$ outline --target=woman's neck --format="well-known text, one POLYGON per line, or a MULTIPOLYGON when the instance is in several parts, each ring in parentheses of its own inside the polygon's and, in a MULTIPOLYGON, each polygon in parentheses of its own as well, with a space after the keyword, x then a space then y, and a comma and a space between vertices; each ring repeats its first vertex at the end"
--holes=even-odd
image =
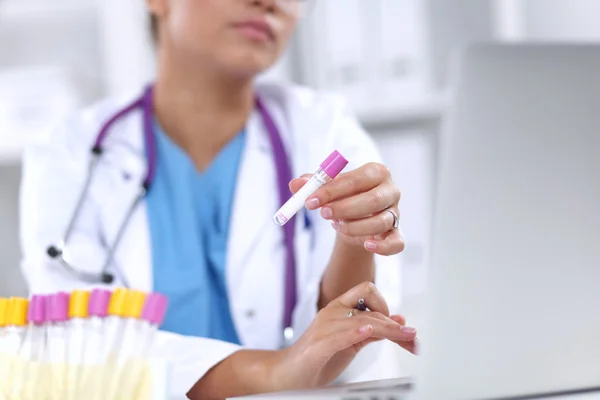
POLYGON ((161 65, 159 69, 154 98, 154 109, 156 117, 167 135, 190 156, 198 170, 204 170, 223 147, 242 130, 254 106, 252 78, 236 78, 214 69, 195 67, 189 71, 185 71, 172 65, 161 65))

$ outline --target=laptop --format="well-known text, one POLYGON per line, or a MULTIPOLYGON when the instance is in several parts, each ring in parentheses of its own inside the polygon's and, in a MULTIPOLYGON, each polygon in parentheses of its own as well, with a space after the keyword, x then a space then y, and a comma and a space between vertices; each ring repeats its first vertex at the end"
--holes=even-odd
POLYGON ((250 399, 396 400, 401 399, 533 399, 562 394, 568 398, 599 398, 596 388, 600 387, 600 45, 504 44, 475 45, 463 52, 454 75, 453 100, 441 133, 440 160, 436 196, 427 324, 420 328, 421 353, 419 369, 412 383, 402 380, 382 381, 297 392, 255 396, 250 399))

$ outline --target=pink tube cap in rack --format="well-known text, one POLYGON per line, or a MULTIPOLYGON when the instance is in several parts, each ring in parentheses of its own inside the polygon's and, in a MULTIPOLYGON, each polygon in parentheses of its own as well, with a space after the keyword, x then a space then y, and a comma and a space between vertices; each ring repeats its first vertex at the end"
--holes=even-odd
POLYGON ((46 322, 46 296, 38 295, 33 295, 30 302, 28 310, 28 322, 35 324, 42 324, 46 322))
POLYGON ((58 292, 60 293, 53 294, 49 296, 46 301, 47 319, 52 322, 63 322, 69 319, 68 315, 69 301, 69 294, 64 292, 58 292))
POLYGON ((111 296, 112 293, 110 291, 101 289, 94 289, 90 295, 88 309, 88 316, 106 317, 108 314, 108 308, 111 296))
POLYGON ((347 166, 348 162, 336 149, 334 152, 330 154, 320 166, 321 169, 332 179, 334 178, 347 166))
POLYGON ((168 303, 167 297, 161 294, 157 293, 150 293, 146 298, 142 314, 142 319, 143 319, 151 323, 151 324, 160 326, 164 319, 166 314, 168 303))

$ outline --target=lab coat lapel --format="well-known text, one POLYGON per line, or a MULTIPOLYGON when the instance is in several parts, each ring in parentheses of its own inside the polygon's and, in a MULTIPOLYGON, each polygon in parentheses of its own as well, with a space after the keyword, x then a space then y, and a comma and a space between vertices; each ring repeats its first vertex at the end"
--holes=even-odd
POLYGON ((261 235, 267 225, 272 223, 272 218, 277 208, 277 195, 274 162, 268 138, 265 131, 262 119, 258 113, 254 112, 249 121, 246 128, 246 143, 240 164, 232 209, 227 250, 227 277, 230 294, 234 304, 239 293, 238 289, 243 284, 244 272, 258 241, 266 239, 261 235))

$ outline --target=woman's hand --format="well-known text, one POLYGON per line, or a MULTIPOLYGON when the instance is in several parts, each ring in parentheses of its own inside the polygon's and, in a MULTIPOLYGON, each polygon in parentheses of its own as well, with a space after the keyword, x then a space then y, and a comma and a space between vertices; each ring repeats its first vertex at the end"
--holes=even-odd
MULTIPOLYGON (((338 232, 338 236, 346 243, 354 245, 362 246, 370 252, 382 255, 391 255, 399 253, 404 249, 404 241, 399 229, 394 228, 395 218, 400 216, 398 206, 401 195, 399 188, 393 182, 390 171, 386 166, 376 163, 369 163, 355 170, 338 175, 335 179, 322 187, 306 200, 306 207, 311 210, 321 208, 321 216, 326 219, 332 221, 332 227, 338 232)), ((306 183, 310 175, 305 175, 290 182, 290 190, 295 193, 306 183)))
POLYGON ((411 352, 415 352, 416 329, 404 327, 404 318, 400 316, 389 317, 388 306, 374 284, 365 282, 353 288, 332 302, 320 311, 311 325, 292 347, 282 350, 281 356, 273 371, 272 377, 276 390, 286 390, 317 387, 330 383, 341 374, 363 347, 372 342, 384 339, 391 340, 411 352), (355 309, 359 299, 364 299, 370 310, 360 311, 355 309))
POLYGON ((275 351, 241 350, 228 357, 208 371, 192 388, 188 393, 188 399, 216 400, 260 393, 311 388, 328 384, 340 375, 362 348, 369 343, 384 339, 390 340, 415 354, 416 338, 416 329, 405 327, 405 319, 400 316, 389 316, 389 309, 384 299, 372 283, 366 282, 355 287, 331 302, 319 312, 311 325, 295 344, 286 349, 275 351), (361 311, 355 309, 359 299, 363 299, 369 310, 361 311))

